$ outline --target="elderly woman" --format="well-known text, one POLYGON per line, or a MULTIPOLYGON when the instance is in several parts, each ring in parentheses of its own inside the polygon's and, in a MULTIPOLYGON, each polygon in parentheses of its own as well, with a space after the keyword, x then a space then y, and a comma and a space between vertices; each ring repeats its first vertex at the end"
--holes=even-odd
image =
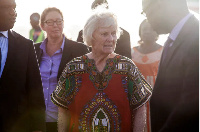
POLYGON ((40 71, 42 79, 44 95, 46 107, 46 124, 47 132, 56 132, 57 130, 57 123, 58 107, 54 105, 51 101, 51 99, 50 94, 55 90, 58 80, 59 77, 64 69, 65 65, 71 60, 76 57, 81 56, 87 53, 87 46, 83 44, 72 41, 66 38, 63 33, 64 21, 62 12, 58 9, 54 7, 49 7, 51 8, 46 8, 43 12, 41 16, 40 24, 42 29, 46 32, 47 36, 47 38, 41 43, 36 44, 34 45, 35 47, 40 67, 40 71))
POLYGON ((145 110, 143 106, 149 99, 151 95, 151 87, 145 80, 131 60, 114 52, 116 45, 117 38, 119 38, 120 33, 116 17, 113 13, 105 9, 96 11, 88 20, 85 25, 83 31, 83 37, 86 44, 92 48, 92 52, 74 59, 67 64, 60 78, 57 88, 52 94, 52 101, 59 106, 58 117, 58 128, 59 132, 72 131, 76 132, 81 131, 118 132, 116 131, 127 132, 135 131, 139 132, 144 129, 145 121, 145 110))

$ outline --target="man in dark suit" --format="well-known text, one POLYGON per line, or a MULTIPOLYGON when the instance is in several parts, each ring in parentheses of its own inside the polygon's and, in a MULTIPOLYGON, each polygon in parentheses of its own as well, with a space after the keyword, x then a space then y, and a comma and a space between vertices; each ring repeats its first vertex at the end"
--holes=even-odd
MULTIPOLYGON (((124 29, 120 27, 123 33, 117 41, 115 52, 116 53, 127 57, 131 59, 132 58, 131 55, 131 50, 130 37, 129 33, 124 29)), ((108 4, 107 0, 96 0, 92 3, 91 8, 91 9, 95 9, 98 5, 105 4, 107 4, 107 8, 108 8, 108 4)), ((81 30, 78 35, 77 42, 82 42, 83 44, 83 37, 82 39, 83 31, 81 30)))
POLYGON ((143 0, 143 12, 146 16, 149 22, 152 26, 155 31, 159 34, 165 34, 170 33, 168 40, 165 44, 163 52, 160 63, 159 70, 150 103, 151 109, 151 116, 152 132, 191 132, 198 131, 199 125, 199 22, 189 11, 187 5, 186 0, 143 0))
POLYGON ((15 0, 0 0, 0 42, 1 52, 0 57, 1 63, 0 81, 0 132, 40 132, 45 131, 45 107, 40 74, 33 45, 33 42, 27 39, 15 32, 10 30, 14 25, 16 17, 16 10, 15 12, 16 5, 15 0))

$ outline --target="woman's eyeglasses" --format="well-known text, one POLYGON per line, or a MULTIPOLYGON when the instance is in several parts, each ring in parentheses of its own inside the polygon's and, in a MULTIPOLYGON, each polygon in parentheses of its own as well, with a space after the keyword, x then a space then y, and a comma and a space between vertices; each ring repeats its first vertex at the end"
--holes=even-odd
POLYGON ((55 22, 57 26, 58 25, 61 25, 63 22, 62 18, 61 20, 55 20, 57 21, 51 20, 47 20, 43 22, 45 23, 49 26, 53 26, 55 22))

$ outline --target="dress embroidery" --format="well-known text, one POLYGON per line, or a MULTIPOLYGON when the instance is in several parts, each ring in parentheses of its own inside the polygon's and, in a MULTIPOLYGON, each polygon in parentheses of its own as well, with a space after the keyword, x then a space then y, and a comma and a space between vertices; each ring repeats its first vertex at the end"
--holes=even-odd
POLYGON ((120 115, 118 111, 117 106, 107 97, 105 93, 99 92, 98 92, 91 101, 86 104, 83 109, 80 115, 80 121, 79 119, 80 127, 80 131, 89 131, 91 130, 93 132, 106 132, 111 131, 111 122, 112 123, 114 124, 112 129, 113 129, 112 131, 120 131, 120 115))
POLYGON ((93 59, 89 59, 85 56, 83 56, 83 60, 85 63, 85 68, 88 74, 89 72, 90 76, 91 77, 89 77, 92 82, 93 82, 94 86, 97 90, 101 90, 101 91, 105 89, 108 85, 109 81, 112 77, 112 74, 115 69, 115 65, 119 62, 120 58, 121 57, 117 56, 113 59, 108 59, 106 62, 106 64, 102 72, 99 72, 96 67, 95 64, 94 60, 93 59))
POLYGON ((101 73, 96 68, 94 60, 90 59, 85 55, 74 59, 69 63, 67 64, 60 78, 57 86, 55 91, 51 95, 53 103, 59 106, 70 110, 71 115, 70 126, 70 130, 76 131, 93 132, 117 132, 121 131, 132 132, 132 111, 139 108, 146 103, 149 99, 151 95, 151 87, 144 79, 137 68, 130 59, 122 56, 118 55, 113 58, 107 60, 106 65, 101 73))

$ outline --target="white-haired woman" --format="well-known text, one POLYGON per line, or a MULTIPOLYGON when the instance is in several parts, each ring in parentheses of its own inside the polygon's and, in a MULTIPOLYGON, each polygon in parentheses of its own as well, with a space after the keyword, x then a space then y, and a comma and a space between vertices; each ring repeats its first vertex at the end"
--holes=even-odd
POLYGON ((138 70, 138 69, 131 60, 123 56, 114 53, 117 39, 120 35, 120 32, 115 14, 107 10, 98 10, 89 18, 84 27, 83 32, 83 38, 86 44, 93 49, 90 53, 74 59, 66 65, 65 69, 62 74, 56 90, 52 94, 52 101, 59 106, 58 123, 58 132, 71 131, 77 132, 78 131, 119 132, 117 131, 125 132, 136 131, 138 132, 144 130, 145 118, 145 110, 143 106, 149 99, 151 95, 151 87, 145 80, 138 70))

